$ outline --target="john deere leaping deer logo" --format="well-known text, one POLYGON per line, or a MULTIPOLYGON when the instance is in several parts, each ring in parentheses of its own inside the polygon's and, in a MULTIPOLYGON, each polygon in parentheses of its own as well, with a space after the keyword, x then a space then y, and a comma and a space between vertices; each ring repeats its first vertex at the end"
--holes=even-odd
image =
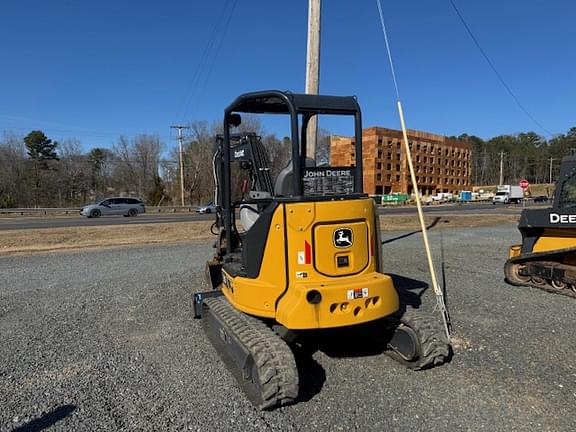
POLYGON ((347 248, 353 245, 353 236, 351 228, 339 228, 334 231, 333 236, 333 242, 335 247, 340 248, 347 248))

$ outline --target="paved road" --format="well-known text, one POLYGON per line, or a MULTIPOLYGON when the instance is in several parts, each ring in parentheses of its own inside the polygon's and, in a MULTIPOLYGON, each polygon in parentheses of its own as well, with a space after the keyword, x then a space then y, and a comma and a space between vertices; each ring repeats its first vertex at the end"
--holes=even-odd
MULTIPOLYGON (((78 216, 60 217, 22 217, 0 218, 0 230, 35 229, 90 226, 111 225, 124 225, 179 222, 198 220, 214 220, 214 215, 203 215, 192 213, 177 213, 175 214, 147 214, 132 218, 113 216, 90 219, 78 216)), ((425 213, 448 214, 455 212, 462 214, 485 214, 489 215, 516 214, 521 211, 522 206, 495 206, 491 204, 468 204, 464 205, 437 205, 424 207, 425 213)), ((400 206, 398 207, 386 207, 379 210, 380 214, 416 214, 416 206, 400 206)))
MULTIPOLYGON (((410 372, 383 355, 340 354, 324 351, 298 355, 303 389, 300 403, 271 412, 257 412, 248 402, 202 332, 201 323, 191 318, 191 291, 200 290, 203 264, 211 249, 207 242, 0 258, 0 431, 26 426, 33 430, 54 425, 50 430, 67 430, 324 431, 352 430, 371 431, 575 431, 576 378, 574 300, 533 289, 509 287, 502 282, 502 266, 508 245, 521 238, 512 224, 497 227, 431 230, 430 236, 439 270, 443 265, 454 326, 455 355, 451 363, 428 371, 410 372)), ((397 275, 400 285, 421 285, 428 279, 419 234, 385 233, 384 257, 386 270, 397 275)), ((432 307, 429 290, 422 297, 424 309, 432 307)))
POLYGON ((197 220, 210 220, 214 219, 214 215, 209 215, 190 213, 177 213, 173 214, 146 214, 131 218, 119 216, 112 216, 90 219, 79 216, 43 217, 20 217, 0 218, 0 230, 42 229, 51 228, 94 226, 147 224, 181 222, 197 220))

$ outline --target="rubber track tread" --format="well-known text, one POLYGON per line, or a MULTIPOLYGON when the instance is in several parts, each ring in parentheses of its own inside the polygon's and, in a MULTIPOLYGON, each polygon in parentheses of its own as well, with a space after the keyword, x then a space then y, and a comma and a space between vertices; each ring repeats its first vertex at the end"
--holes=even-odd
POLYGON ((514 277, 512 269, 512 265, 517 264, 521 264, 524 262, 539 262, 535 260, 529 260, 523 261, 521 256, 512 260, 508 260, 504 265, 505 281, 510 284, 516 286, 523 286, 535 288, 549 292, 569 297, 576 298, 576 293, 568 287, 566 287, 560 290, 560 289, 555 288, 548 282, 544 285, 536 284, 530 281, 522 281, 518 280, 514 277))
POLYGON ((248 350, 252 354, 258 373, 260 393, 262 399, 258 405, 259 409, 268 409, 293 403, 297 398, 299 389, 298 372, 293 353, 287 344, 262 321, 238 311, 223 297, 207 298, 203 301, 212 312, 225 322, 228 328, 248 350))
POLYGON ((441 365, 447 361, 450 355, 450 346, 446 338, 444 330, 438 321, 423 311, 417 309, 407 308, 400 318, 400 322, 404 325, 412 329, 417 335, 419 342, 419 355, 417 359, 409 362, 403 360, 402 363, 414 370, 421 370, 430 368, 441 365))

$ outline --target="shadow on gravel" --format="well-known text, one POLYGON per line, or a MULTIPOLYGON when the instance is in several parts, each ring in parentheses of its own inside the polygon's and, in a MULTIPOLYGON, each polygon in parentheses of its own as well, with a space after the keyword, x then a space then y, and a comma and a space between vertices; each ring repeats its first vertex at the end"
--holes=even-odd
POLYGON ((326 379, 326 374, 324 368, 312 357, 314 350, 311 351, 308 347, 297 346, 293 346, 293 350, 298 371, 299 377, 299 387, 298 402, 306 402, 311 400, 314 396, 320 392, 326 379))
POLYGON ((68 416, 76 409, 76 405, 63 405, 53 410, 39 418, 32 420, 29 422, 12 430, 12 432, 32 432, 41 431, 50 427, 68 416))
MULTIPOLYGON (((309 366, 310 361, 315 362, 311 357, 317 350, 332 358, 342 358, 372 356, 385 353, 392 334, 399 321, 395 316, 359 325, 337 329, 317 330, 302 333, 299 339, 302 347, 300 360, 296 355, 297 362, 301 362, 299 369, 300 373, 309 374, 305 369, 309 366)), ((398 314, 402 316, 407 306, 417 309, 421 306, 422 302, 421 298, 429 287, 426 282, 394 274, 390 274, 401 299, 401 307, 398 314)), ((322 369, 322 383, 326 375, 322 369)), ((312 367, 321 368, 320 364, 312 367)))
POLYGON ((419 308, 422 303, 422 297, 429 287, 428 283, 420 280, 410 278, 405 276, 390 273, 386 273, 391 277, 400 299, 401 307, 408 305, 414 308, 419 308))
MULTIPOLYGON (((386 244, 390 243, 409 237, 416 234, 421 233, 421 230, 416 230, 396 237, 381 241, 383 245, 386 244)), ((440 222, 441 218, 442 217, 435 217, 433 221, 425 228, 429 230, 433 228, 440 222)), ((449 221, 445 221, 445 223, 447 222, 449 221)))

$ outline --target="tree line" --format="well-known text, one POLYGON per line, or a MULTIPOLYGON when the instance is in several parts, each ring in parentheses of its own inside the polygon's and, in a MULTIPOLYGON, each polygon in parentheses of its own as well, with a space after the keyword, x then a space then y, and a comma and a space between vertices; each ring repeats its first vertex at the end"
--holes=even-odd
MULTIPOLYGON (((93 148, 85 152, 79 139, 71 138, 58 142, 51 140, 43 131, 35 130, 23 137, 6 131, 0 139, 0 208, 27 207, 64 207, 77 206, 109 196, 135 196, 144 199, 148 205, 180 205, 180 188, 179 155, 177 146, 165 153, 165 144, 155 135, 142 134, 131 137, 121 136, 111 148, 93 148)), ((504 183, 516 184, 522 177, 533 183, 547 183, 550 179, 550 166, 553 180, 558 176, 561 158, 576 149, 576 126, 565 133, 547 139, 532 132, 497 136, 487 140, 471 135, 463 134, 453 138, 468 142, 472 147, 472 169, 471 180, 473 185, 493 185, 499 182, 501 159, 503 164, 504 183)), ((221 125, 210 126, 204 121, 192 122, 183 146, 184 178, 186 205, 206 203, 213 200, 214 186, 212 163, 215 135, 221 132, 221 125)), ((274 134, 266 133, 256 117, 246 117, 238 132, 253 132, 262 137, 262 141, 268 152, 273 176, 283 168, 289 159, 291 149, 289 137, 279 138, 274 134)), ((329 131, 320 130, 316 160, 329 161, 329 131)), ((239 186, 242 180, 242 173, 234 173, 233 186, 239 186)))
POLYGON ((500 135, 487 140, 482 139, 476 136, 464 134, 453 138, 468 142, 472 147, 472 170, 471 181, 473 185, 494 185, 499 183, 500 165, 502 160, 503 184, 517 184, 519 180, 525 179, 534 184, 555 182, 558 177, 562 158, 571 155, 576 149, 576 127, 572 127, 567 133, 557 135, 549 139, 544 138, 533 132, 529 132, 512 135, 500 135))

